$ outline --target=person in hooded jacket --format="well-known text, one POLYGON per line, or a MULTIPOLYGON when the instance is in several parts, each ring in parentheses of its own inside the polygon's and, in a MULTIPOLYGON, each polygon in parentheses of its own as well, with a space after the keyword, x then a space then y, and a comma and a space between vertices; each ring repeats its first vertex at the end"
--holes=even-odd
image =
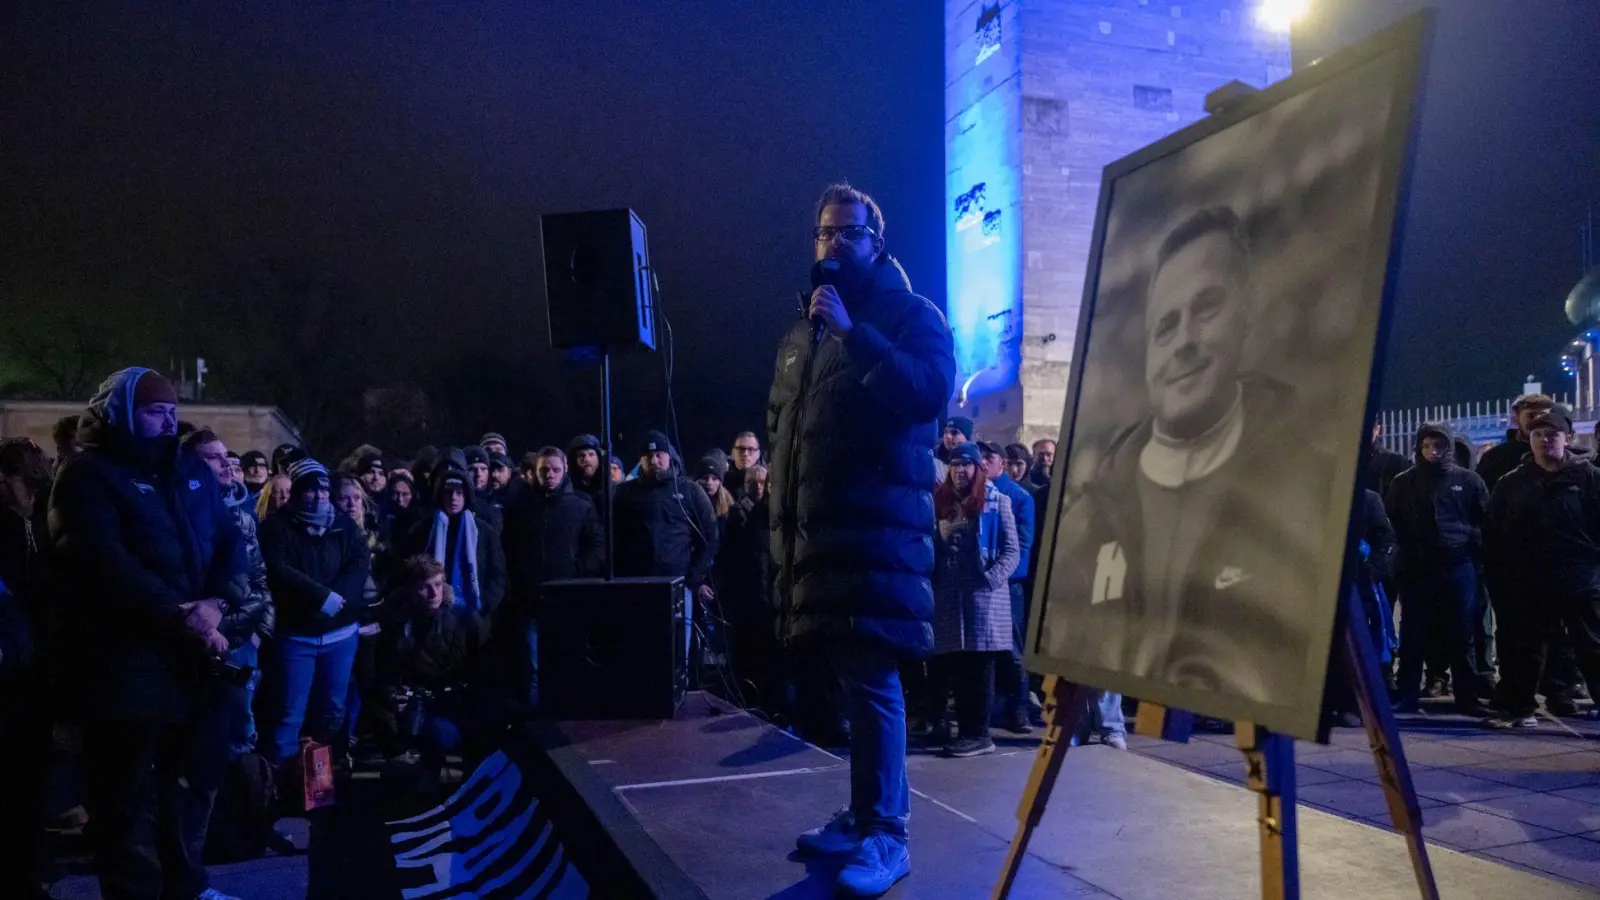
POLYGON ((625 577, 682 576, 687 589, 703 603, 715 598, 710 579, 721 530, 709 499, 697 483, 685 476, 679 456, 664 434, 658 431, 645 432, 642 452, 650 464, 640 477, 616 487, 614 497, 616 574, 625 577))
POLYGON ((1500 630, 1502 676, 1496 696, 1497 715, 1486 721, 1493 728, 1536 727, 1536 692, 1546 665, 1550 642, 1563 628, 1573 644, 1578 666, 1592 691, 1600 686, 1600 473, 1587 456, 1571 452, 1571 418, 1559 405, 1530 417, 1528 428, 1532 451, 1522 465, 1500 479, 1492 495, 1485 526, 1486 572, 1500 630))
POLYGON ((1400 660, 1395 701, 1398 711, 1415 711, 1421 694, 1423 667, 1432 647, 1439 646, 1453 676, 1457 711, 1481 715, 1480 693, 1484 691, 1489 673, 1478 673, 1475 662, 1476 621, 1481 620, 1479 581, 1482 565, 1482 529, 1489 496, 1479 475, 1457 465, 1451 431, 1445 426, 1427 422, 1416 432, 1416 465, 1393 478, 1384 503, 1400 549, 1397 576, 1402 611, 1400 660))
POLYGON ((812 242, 814 261, 839 268, 836 284, 818 286, 779 344, 766 421, 771 460, 769 482, 781 634, 790 647, 828 659, 851 703, 851 807, 797 840, 801 853, 845 855, 836 886, 848 893, 873 896, 909 873, 905 703, 898 673, 901 659, 924 657, 932 650, 935 461, 932 450, 956 378, 952 332, 935 306, 913 292, 905 272, 885 249, 883 212, 867 194, 847 185, 833 185, 819 199, 812 242))
MULTIPOLYGON (((228 607, 218 628, 229 643, 228 664, 254 670, 259 669, 259 646, 272 637, 275 618, 265 561, 261 553, 253 499, 244 483, 234 478, 230 469, 223 464, 227 454, 226 446, 218 436, 208 428, 201 428, 185 440, 185 450, 199 457, 216 474, 224 495, 224 502, 238 527, 244 543, 246 564, 246 589, 241 599, 228 607)), ((234 757, 253 752, 257 743, 253 706, 257 678, 253 675, 247 682, 230 684, 228 690, 230 752, 234 757)))
POLYGON ((439 560, 445 568, 446 580, 454 590, 455 604, 488 629, 496 620, 506 591, 507 574, 499 521, 490 519, 486 508, 477 504, 471 472, 455 465, 463 455, 459 450, 445 452, 431 480, 433 491, 431 502, 410 524, 406 533, 395 541, 395 559, 403 560, 420 554, 439 560))
POLYGON ((263 755, 280 768, 296 757, 303 725, 318 742, 334 744, 344 730, 350 681, 357 652, 361 612, 372 563, 366 536, 356 524, 336 512, 330 497, 329 473, 320 462, 306 457, 290 464, 291 500, 260 525, 259 536, 276 608, 276 637, 265 665, 272 696, 267 706, 270 742, 263 755), (307 724, 308 707, 315 714, 307 724))
POLYGON ((1383 424, 1375 422, 1372 426, 1370 452, 1368 456, 1366 470, 1366 485, 1377 493, 1380 498, 1386 495, 1388 489, 1394 478, 1412 466, 1414 461, 1404 455, 1385 447, 1382 442, 1383 424))
POLYGON ((529 708, 537 707, 537 625, 539 614, 539 586, 551 580, 599 576, 604 568, 604 538, 597 511, 589 500, 575 491, 567 475, 566 456, 559 448, 548 446, 537 450, 534 485, 514 493, 506 505, 503 542, 508 574, 507 610, 500 625, 507 638, 507 671, 519 698, 525 698, 529 708))
POLYGON ((566 455, 569 466, 569 474, 574 490, 591 501, 600 513, 604 524, 604 491, 611 482, 603 449, 598 438, 590 434, 581 434, 571 440, 566 449, 566 455))
POLYGON ((50 499, 50 529, 63 579, 64 620, 73 622, 70 658, 62 666, 80 694, 89 833, 102 895, 110 900, 166 897, 219 899, 200 860, 212 803, 227 767, 227 722, 218 670, 229 644, 219 630, 225 610, 242 598, 245 571, 243 539, 212 472, 196 457, 178 452, 176 388, 159 373, 136 367, 119 371, 104 381, 79 422, 84 452, 61 468, 50 499))
POLYGON ((50 550, 46 498, 52 473, 50 462, 43 449, 25 437, 0 441, 0 722, 4 722, 8 734, 0 744, 0 828, 8 837, 0 843, 0 896, 39 900, 48 896, 40 887, 44 847, 42 843, 46 777, 53 720, 49 694, 50 596, 49 568, 50 550))

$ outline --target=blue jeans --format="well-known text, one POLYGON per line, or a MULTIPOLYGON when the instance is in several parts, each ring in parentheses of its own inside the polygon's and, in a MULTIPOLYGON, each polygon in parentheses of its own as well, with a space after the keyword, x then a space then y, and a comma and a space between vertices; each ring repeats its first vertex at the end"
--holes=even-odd
POLYGON ((906 772, 906 713, 896 656, 886 648, 860 642, 830 648, 828 656, 843 692, 851 725, 851 809, 863 834, 885 834, 905 840, 908 834, 909 802, 910 795, 906 772))
POLYGON ((359 640, 356 635, 331 644, 315 645, 284 637, 275 641, 270 663, 276 694, 273 717, 271 760, 280 765, 295 757, 298 750, 301 730, 306 721, 308 706, 313 711, 309 731, 316 740, 326 742, 334 740, 345 725, 347 696, 359 640))
MULTIPOLYGON (((228 686, 223 701, 225 715, 228 720, 228 737, 231 756, 235 758, 253 752, 258 741, 252 705, 256 688, 261 679, 261 673, 257 669, 246 686, 228 686)), ((259 649, 248 640, 239 647, 229 652, 228 662, 233 665, 257 668, 259 664, 259 649)))

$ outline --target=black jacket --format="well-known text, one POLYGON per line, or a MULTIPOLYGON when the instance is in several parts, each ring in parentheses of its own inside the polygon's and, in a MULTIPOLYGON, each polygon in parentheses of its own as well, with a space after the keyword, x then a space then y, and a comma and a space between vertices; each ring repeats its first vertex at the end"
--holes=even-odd
POLYGON ((746 497, 733 506, 727 520, 727 541, 719 555, 722 583, 719 590, 719 600, 726 616, 737 621, 770 623, 777 611, 772 599, 772 580, 774 573, 769 508, 767 501, 755 502, 746 497))
POLYGON ((934 445, 955 378, 952 333, 942 314, 926 299, 913 293, 903 269, 886 254, 873 266, 870 286, 843 295, 854 328, 843 341, 827 337, 813 346, 810 321, 796 321, 780 343, 767 413, 767 439, 771 454, 769 487, 782 635, 787 642, 827 636, 857 636, 910 655, 932 652, 932 613, 934 445))
POLYGON ((233 484, 225 500, 240 531, 245 549, 245 590, 241 599, 227 610, 219 629, 229 641, 231 647, 238 648, 254 634, 265 640, 273 636, 275 616, 265 559, 262 555, 258 535, 258 525, 248 493, 242 484, 233 484))
POLYGON ((1486 488, 1492 492, 1499 480, 1521 465, 1524 459, 1531 451, 1531 444, 1517 431, 1508 431, 1506 441, 1488 449, 1477 463, 1476 471, 1485 483, 1486 488))
POLYGON ((1398 573, 1401 578, 1424 577, 1439 566, 1463 559, 1481 560, 1482 550, 1482 528, 1489 494, 1477 473, 1455 465, 1452 457, 1443 466, 1424 462, 1419 457, 1416 465, 1396 476, 1385 498, 1386 511, 1395 531, 1400 550, 1398 573))
POLYGON ((63 615, 72 626, 71 659, 62 666, 84 703, 84 715, 109 721, 183 722, 210 704, 216 683, 201 643, 185 629, 183 603, 212 598, 235 604, 243 595, 244 543, 211 470, 194 455, 178 453, 175 444, 135 440, 131 432, 133 387, 144 370, 130 369, 109 378, 81 418, 79 435, 88 449, 62 466, 51 495, 49 519, 65 596, 63 615))
POLYGON ((1412 466, 1412 461, 1404 455, 1386 448, 1379 444, 1374 443, 1367 467, 1365 487, 1372 489, 1381 498, 1385 496, 1394 478, 1412 466))
POLYGON ((1374 586, 1390 576, 1398 557, 1398 545, 1394 530, 1389 520, 1382 500, 1376 491, 1369 488, 1363 491, 1362 505, 1354 537, 1358 544, 1363 541, 1368 544, 1368 553, 1361 566, 1359 586, 1364 593, 1372 590, 1374 586))
POLYGON ((276 612, 276 635, 317 637, 359 622, 363 608, 365 591, 371 572, 371 557, 364 531, 343 516, 336 516, 328 529, 318 536, 294 521, 292 507, 284 507, 259 525, 259 538, 276 612), (321 611, 330 593, 338 593, 346 603, 333 617, 321 611))
MULTIPOLYGON (((474 517, 478 535, 474 564, 478 582, 479 600, 486 623, 497 615, 507 591, 507 570, 500 529, 485 516, 470 508, 460 515, 474 517)), ((428 506, 424 517, 416 518, 405 535, 397 537, 395 547, 397 560, 402 560, 417 554, 433 555, 432 538, 435 520, 440 511, 437 507, 428 506)), ((445 566, 448 580, 449 560, 440 559, 445 566)), ((458 534, 461 526, 455 523, 450 529, 458 534)))
POLYGON ((385 622, 378 643, 376 663, 377 682, 384 694, 396 687, 437 690, 447 687, 461 687, 470 682, 480 681, 491 670, 490 655, 484 651, 485 642, 483 625, 471 614, 461 614, 448 605, 432 616, 404 615, 385 622))
POLYGON ((1490 500, 1485 528, 1486 554, 1486 578, 1492 597, 1519 604, 1547 606, 1600 591, 1600 473, 1584 455, 1569 454, 1567 464, 1557 472, 1546 472, 1533 461, 1531 452, 1525 462, 1499 481, 1490 500))
POLYGON ((681 467, 675 458, 672 474, 662 477, 646 474, 617 486, 614 496, 616 574, 624 577, 683 576, 687 587, 692 590, 708 582, 717 552, 720 526, 707 496, 697 483, 681 474, 681 467))
POLYGON ((10 598, 0 600, 5 606, 5 614, 0 617, 0 672, 15 673, 35 661, 36 654, 44 652, 52 628, 49 565, 52 550, 48 526, 48 497, 41 496, 36 499, 32 517, 25 518, 0 505, 0 586, 0 593, 10 598))
POLYGON ((509 579, 509 592, 518 610, 531 614, 535 609, 539 585, 549 580, 588 577, 600 574, 603 567, 604 540, 597 511, 588 499, 574 491, 570 481, 564 481, 554 492, 547 492, 542 489, 517 490, 506 504, 503 543, 509 579))

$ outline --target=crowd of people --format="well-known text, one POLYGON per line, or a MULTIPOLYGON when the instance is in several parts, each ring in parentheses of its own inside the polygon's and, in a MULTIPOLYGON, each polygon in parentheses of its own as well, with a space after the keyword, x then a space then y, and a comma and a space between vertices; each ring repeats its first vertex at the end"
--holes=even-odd
MULTIPOLYGON (((512 458, 505 438, 490 432, 468 447, 427 447, 403 460, 366 445, 329 467, 293 445, 237 453, 206 426, 181 421, 175 388, 159 372, 131 367, 108 378, 83 414, 60 423, 53 455, 25 438, 0 443, 0 715, 12 731, 0 761, 0 810, 27 839, 4 843, 0 894, 39 898, 51 737, 69 723, 82 735, 77 779, 104 896, 224 898, 209 886, 204 862, 228 824, 211 815, 220 787, 242 765, 260 766, 281 796, 299 798, 303 742, 329 746, 335 763, 408 767, 427 791, 451 755, 471 760, 492 751, 501 730, 538 709, 540 584, 603 574, 682 577, 699 626, 690 664, 706 687, 820 743, 848 741, 849 711, 826 667, 783 647, 762 437, 747 431, 688 465, 665 433, 647 432, 630 467, 590 434, 512 458)), ((1569 412, 1540 395, 1518 400, 1516 429, 1473 464, 1443 425, 1420 428, 1412 460, 1373 444, 1361 530, 1361 592, 1400 712, 1436 696, 1500 729, 1534 726, 1541 694, 1548 714, 1573 716, 1600 670, 1600 472, 1574 443, 1569 412)), ((945 421, 935 457, 932 658, 901 662, 909 736, 959 759, 993 751, 992 727, 1024 735, 1039 724, 1038 686, 1022 664, 1038 512, 1045 508, 1056 444, 978 441, 971 419, 945 421)), ((1075 737, 1125 748, 1123 697, 1101 695, 1075 737)))

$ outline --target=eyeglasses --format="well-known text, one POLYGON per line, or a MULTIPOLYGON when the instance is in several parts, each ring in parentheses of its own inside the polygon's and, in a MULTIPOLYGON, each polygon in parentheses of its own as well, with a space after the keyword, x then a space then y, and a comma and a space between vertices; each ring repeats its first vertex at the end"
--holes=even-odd
POLYGON ((818 243, 830 243, 837 237, 841 237, 847 242, 855 242, 867 237, 877 237, 877 232, 868 225, 851 225, 849 226, 818 226, 813 229, 814 240, 818 243))

